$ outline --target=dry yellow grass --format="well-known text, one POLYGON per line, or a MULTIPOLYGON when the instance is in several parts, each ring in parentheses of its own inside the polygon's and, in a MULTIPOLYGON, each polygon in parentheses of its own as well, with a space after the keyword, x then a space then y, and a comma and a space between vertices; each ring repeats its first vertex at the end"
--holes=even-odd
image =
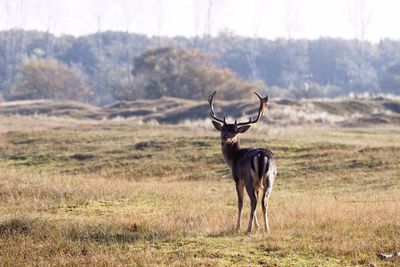
MULTIPOLYGON (((121 265, 148 266, 164 265, 249 266, 368 266, 371 262, 383 267, 400 265, 400 259, 381 261, 376 257, 376 253, 400 251, 400 144, 400 129, 395 127, 388 129, 315 129, 289 128, 271 129, 266 136, 261 125, 243 139, 244 146, 268 144, 277 154, 279 172, 270 203, 271 235, 258 232, 250 236, 233 232, 236 216, 236 193, 227 168, 222 161, 218 145, 218 134, 206 128, 195 131, 189 126, 184 127, 135 125, 130 122, 100 122, 37 118, 4 118, 0 134, 0 262, 4 265, 89 265, 98 266, 121 265)), ((248 206, 246 201, 244 221, 247 224, 248 206)))

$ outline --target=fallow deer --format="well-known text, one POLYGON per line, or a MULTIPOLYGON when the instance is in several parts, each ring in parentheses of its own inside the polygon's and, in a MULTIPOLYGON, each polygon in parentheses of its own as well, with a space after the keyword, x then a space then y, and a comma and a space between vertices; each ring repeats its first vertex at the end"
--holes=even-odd
POLYGON ((260 189, 262 189, 261 201, 263 213, 263 218, 266 232, 269 232, 268 213, 268 199, 271 193, 275 177, 277 172, 275 160, 271 151, 265 148, 241 148, 238 135, 245 132, 250 128, 251 124, 258 122, 268 102, 268 95, 264 98, 257 93, 253 92, 259 97, 260 102, 258 114, 255 120, 250 119, 246 122, 238 123, 236 119, 232 125, 226 122, 225 115, 222 119, 215 114, 213 106, 213 99, 217 91, 210 95, 208 100, 210 107, 210 113, 214 127, 221 132, 221 148, 224 160, 231 169, 232 175, 236 185, 236 189, 238 197, 238 216, 236 230, 240 231, 243 204, 244 188, 246 188, 251 204, 250 220, 248 225, 247 232, 251 233, 254 223, 257 229, 259 228, 256 213, 257 203, 260 189))

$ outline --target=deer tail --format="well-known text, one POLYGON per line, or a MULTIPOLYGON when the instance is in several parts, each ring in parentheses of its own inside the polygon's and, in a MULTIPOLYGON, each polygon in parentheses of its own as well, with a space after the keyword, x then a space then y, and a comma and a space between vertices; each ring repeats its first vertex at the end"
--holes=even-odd
POLYGON ((262 152, 258 152, 256 156, 255 155, 251 161, 251 167, 254 173, 256 173, 259 179, 261 180, 264 175, 268 172, 269 172, 269 160, 267 156, 263 153, 262 152))

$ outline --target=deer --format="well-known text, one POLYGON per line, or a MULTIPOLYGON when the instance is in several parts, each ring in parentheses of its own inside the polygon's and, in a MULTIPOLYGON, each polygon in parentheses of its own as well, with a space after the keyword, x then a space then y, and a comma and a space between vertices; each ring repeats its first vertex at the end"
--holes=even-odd
POLYGON ((231 170, 232 177, 235 182, 238 201, 238 215, 236 227, 236 231, 240 231, 241 226, 244 192, 245 187, 249 197, 251 209, 247 233, 250 234, 253 229, 253 223, 259 230, 259 226, 256 213, 256 209, 259 196, 259 191, 262 190, 261 201, 263 215, 263 219, 266 233, 269 233, 268 210, 268 200, 271 194, 273 185, 277 172, 276 162, 272 153, 269 149, 263 148, 241 148, 239 140, 239 134, 245 133, 253 124, 257 123, 260 118, 263 114, 269 100, 267 94, 264 98, 254 91, 254 94, 258 97, 260 102, 257 116, 254 120, 250 117, 248 121, 244 122, 237 122, 236 118, 234 123, 227 123, 225 116, 221 117, 216 115, 214 111, 213 102, 214 97, 217 92, 216 90, 208 99, 213 126, 220 132, 221 149, 224 160, 231 170))

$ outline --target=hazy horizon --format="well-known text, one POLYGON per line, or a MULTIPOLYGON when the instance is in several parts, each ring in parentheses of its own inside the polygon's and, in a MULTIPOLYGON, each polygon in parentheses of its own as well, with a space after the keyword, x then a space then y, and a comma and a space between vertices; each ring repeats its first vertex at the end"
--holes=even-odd
POLYGON ((209 0, 205 1, 195 0, 155 0, 151 1, 135 0, 121 0, 117 1, 103 0, 98 1, 92 0, 22 0, 18 1, 0 0, 0 30, 19 28, 29 30, 35 30, 48 31, 56 35, 67 34, 77 36, 85 35, 101 31, 125 31, 153 36, 184 36, 189 37, 210 34, 214 36, 222 31, 228 31, 238 35, 274 39, 278 38, 313 39, 324 37, 351 39, 355 38, 375 42, 385 38, 400 39, 396 26, 400 23, 400 17, 396 14, 400 7, 400 3, 394 0, 286 0, 282 1, 274 0, 252 0, 247 2, 236 0, 231 1, 221 0, 209 0))

